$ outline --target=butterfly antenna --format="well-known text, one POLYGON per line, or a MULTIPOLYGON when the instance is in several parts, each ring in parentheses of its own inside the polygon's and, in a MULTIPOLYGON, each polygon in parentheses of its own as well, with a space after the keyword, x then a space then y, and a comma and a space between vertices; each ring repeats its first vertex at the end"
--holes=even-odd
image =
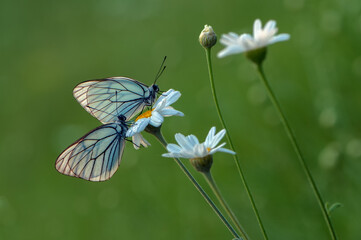
POLYGON ((162 74, 166 68, 166 66, 164 65, 167 58, 167 56, 165 56, 159 69, 156 75, 155 80, 153 84, 157 83, 156 82, 162 74))

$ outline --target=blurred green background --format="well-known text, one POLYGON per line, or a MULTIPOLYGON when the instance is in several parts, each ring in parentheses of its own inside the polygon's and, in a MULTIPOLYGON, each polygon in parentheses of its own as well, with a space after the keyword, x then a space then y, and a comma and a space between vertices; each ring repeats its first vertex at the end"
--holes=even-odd
MULTIPOLYGON (((68 145, 101 124, 83 109, 72 96, 73 87, 81 81, 113 76, 127 76, 151 85, 164 55, 168 56, 167 69, 158 82, 162 90, 173 88, 182 92, 182 97, 174 106, 187 116, 167 118, 162 130, 169 142, 174 142, 174 133, 194 134, 203 140, 211 126, 220 126, 211 95, 204 52, 197 41, 204 24, 211 24, 218 35, 232 31, 239 33, 252 31, 253 21, 258 17, 264 22, 275 18, 281 33, 291 33, 291 40, 270 46, 265 64, 265 71, 295 131, 308 163, 325 201, 332 203, 339 202, 344 206, 332 212, 332 219, 340 239, 361 239, 360 223, 361 205, 360 177, 361 137, 360 93, 361 83, 361 2, 357 0, 344 1, 340 0, 225 1, 107 0, 102 1, 0 0, 0 98, 1 102, 0 169, 0 239, 232 239, 231 235, 173 161, 160 155, 166 151, 150 135, 144 135, 153 144, 150 148, 137 151, 127 144, 121 165, 111 180, 101 183, 94 183, 61 175, 54 168, 55 159, 68 145)), ((330 239, 319 208, 284 131, 251 63, 240 54, 218 60, 214 55, 224 47, 218 44, 213 48, 215 78, 221 106, 244 170, 270 238, 279 240, 330 239)), ((252 239, 263 239, 231 156, 217 153, 212 171, 224 195, 252 239)), ((200 183, 208 190, 202 177, 191 169, 200 183)))

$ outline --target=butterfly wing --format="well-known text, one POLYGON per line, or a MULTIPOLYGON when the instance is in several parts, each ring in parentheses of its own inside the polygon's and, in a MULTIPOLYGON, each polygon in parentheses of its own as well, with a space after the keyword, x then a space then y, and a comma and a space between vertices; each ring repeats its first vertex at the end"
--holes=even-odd
POLYGON ((70 146, 60 154, 56 161, 55 167, 60 173, 71 176, 80 178, 91 181, 105 181, 112 177, 118 168, 124 148, 125 138, 127 128, 125 125, 115 124, 109 124, 103 125, 95 129, 84 136, 70 146))
POLYGON ((92 115, 104 124, 113 123, 118 121, 118 116, 123 115, 127 121, 131 119, 141 112, 146 105, 151 105, 154 97, 153 91, 144 84, 132 79, 124 77, 114 77, 98 80, 92 80, 81 83, 74 88, 73 93, 74 96, 81 105, 92 115))

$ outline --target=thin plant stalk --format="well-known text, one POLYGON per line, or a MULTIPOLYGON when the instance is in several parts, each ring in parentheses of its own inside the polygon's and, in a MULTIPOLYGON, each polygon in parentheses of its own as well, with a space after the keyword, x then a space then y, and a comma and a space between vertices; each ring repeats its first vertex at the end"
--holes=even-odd
POLYGON ((260 64, 256 64, 259 75, 267 90, 269 96, 273 104, 277 111, 281 121, 290 140, 305 174, 316 198, 318 202, 329 231, 332 239, 337 240, 337 237, 330 218, 323 200, 315 182, 310 171, 297 142, 294 134, 285 115, 282 110, 278 101, 268 81, 267 81, 261 62, 260 64))
MULTIPOLYGON (((203 197, 210 206, 225 225, 234 237, 238 239, 241 239, 237 232, 235 230, 232 226, 223 215, 214 203, 203 189, 192 175, 188 170, 185 165, 181 162, 179 158, 174 158, 175 161, 193 184, 203 197)), ((149 133, 153 134, 162 145, 165 149, 167 147, 167 143, 162 134, 160 130, 156 130, 158 131, 153 131, 149 133)))
MULTIPOLYGON (((209 48, 205 49, 206 53, 207 62, 210 81, 212 92, 213 97, 219 118, 223 128, 226 129, 226 136, 229 143, 232 151, 236 152, 232 141, 229 133, 230 133, 227 128, 220 109, 218 102, 214 81, 212 65, 211 60, 211 49, 209 48)), ((264 239, 268 240, 268 237, 263 224, 259 213, 255 203, 254 199, 247 182, 241 167, 237 154, 235 156, 234 154, 234 159, 244 186, 246 190, 247 194, 252 206, 254 213, 255 214, 260 228, 264 239)))
POLYGON ((245 231, 240 224, 237 218, 224 199, 210 171, 208 172, 204 172, 202 173, 213 192, 228 215, 231 219, 233 223, 236 227, 238 230, 246 240, 248 239, 248 237, 245 231))

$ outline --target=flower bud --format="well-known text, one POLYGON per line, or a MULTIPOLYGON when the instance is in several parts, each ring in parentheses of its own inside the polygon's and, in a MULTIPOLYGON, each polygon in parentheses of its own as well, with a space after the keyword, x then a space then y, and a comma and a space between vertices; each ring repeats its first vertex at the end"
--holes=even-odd
POLYGON ((190 159, 190 163, 194 166, 197 171, 204 173, 209 173, 211 167, 213 162, 213 158, 212 155, 207 155, 204 157, 194 158, 190 159))
POLYGON ((261 47, 263 48, 259 48, 245 52, 245 56, 250 60, 256 64, 260 66, 266 57, 267 52, 267 48, 265 47, 261 47))
POLYGON ((209 49, 216 44, 217 41, 217 37, 211 26, 205 25, 205 26, 201 33, 199 37, 199 41, 202 46, 206 49, 209 49))

